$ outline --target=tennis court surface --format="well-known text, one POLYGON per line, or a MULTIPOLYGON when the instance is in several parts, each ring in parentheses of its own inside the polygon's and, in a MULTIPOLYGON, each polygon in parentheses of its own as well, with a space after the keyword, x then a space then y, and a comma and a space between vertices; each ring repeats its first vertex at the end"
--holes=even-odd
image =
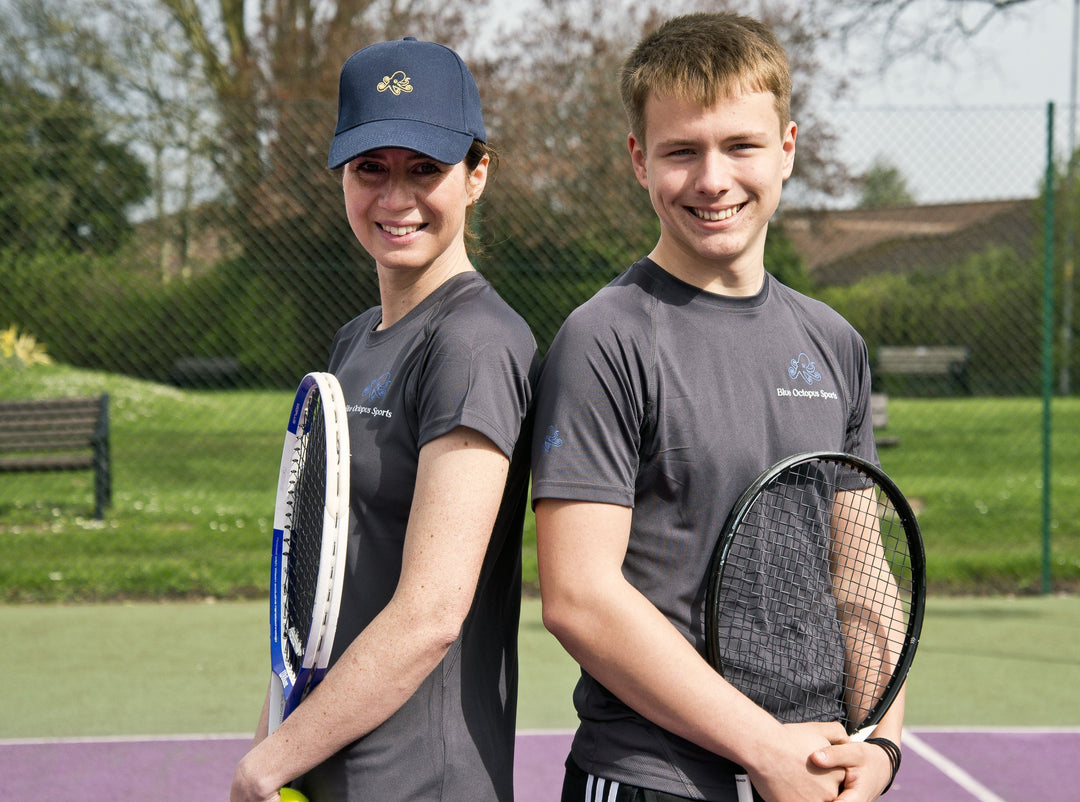
MULTIPOLYGON (((231 736, 0 741, 0 770, 6 798, 26 802, 210 802, 226 800, 233 768, 245 750, 249 739, 231 736)), ((903 769, 887 798, 891 802, 1073 802, 1080 787, 1080 729, 956 730, 911 728, 905 737, 903 769)), ((516 763, 517 802, 553 802, 558 799, 562 767, 571 737, 567 732, 527 732, 519 735, 516 763)))

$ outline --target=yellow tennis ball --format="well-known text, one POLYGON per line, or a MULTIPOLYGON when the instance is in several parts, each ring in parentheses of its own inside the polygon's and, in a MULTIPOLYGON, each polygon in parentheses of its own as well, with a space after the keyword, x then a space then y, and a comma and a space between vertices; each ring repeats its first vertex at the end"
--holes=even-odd
POLYGON ((299 791, 289 788, 282 788, 279 793, 281 802, 308 802, 307 797, 299 791))

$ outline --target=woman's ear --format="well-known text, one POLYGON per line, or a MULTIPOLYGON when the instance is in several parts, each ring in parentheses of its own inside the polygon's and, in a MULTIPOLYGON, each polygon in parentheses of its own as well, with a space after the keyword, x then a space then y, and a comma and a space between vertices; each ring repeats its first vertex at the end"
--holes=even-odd
POLYGON ((472 205, 480 198, 484 191, 488 175, 488 170, 490 163, 490 156, 486 153, 480 160, 476 167, 470 171, 467 177, 467 183, 468 205, 472 205))

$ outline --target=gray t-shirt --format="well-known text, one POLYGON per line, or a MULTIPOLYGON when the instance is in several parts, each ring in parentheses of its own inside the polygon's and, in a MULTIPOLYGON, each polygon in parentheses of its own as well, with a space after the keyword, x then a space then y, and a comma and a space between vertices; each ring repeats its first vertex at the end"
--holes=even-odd
POLYGON ((390 600, 397 585, 420 448, 461 425, 483 433, 512 460, 504 497, 484 562, 473 604, 457 642, 413 696, 387 721, 306 775, 302 788, 312 800, 511 800, 517 676, 516 639, 520 605, 520 557, 522 526, 527 499, 529 430, 526 419, 538 362, 536 345, 527 324, 503 301, 480 274, 472 272, 453 277, 387 331, 376 331, 382 310, 372 308, 343 327, 334 338, 328 369, 340 380, 348 409, 351 456, 351 515, 346 579, 332 663, 390 600))
MULTIPOLYGON (((877 461, 870 411, 870 380, 865 342, 833 309, 789 289, 767 274, 762 290, 754 297, 734 298, 706 293, 675 278, 644 258, 570 315, 545 358, 537 388, 533 450, 533 497, 600 502, 633 508, 630 538, 623 573, 704 656, 705 576, 714 544, 738 496, 765 469, 784 457, 812 450, 848 451, 877 461)), ((584 671, 573 696, 580 720, 571 754, 582 769, 609 779, 695 798, 735 799, 732 764, 637 715, 584 671)))

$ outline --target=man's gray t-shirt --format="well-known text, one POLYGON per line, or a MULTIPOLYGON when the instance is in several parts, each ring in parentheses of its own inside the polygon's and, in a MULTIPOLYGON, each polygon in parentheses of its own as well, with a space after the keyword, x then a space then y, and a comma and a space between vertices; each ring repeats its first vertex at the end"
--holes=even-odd
MULTIPOLYGON (((634 509, 623 574, 704 655, 705 575, 716 540, 738 496, 765 469, 784 457, 812 450, 850 451, 875 461, 867 353, 863 340, 838 313, 766 276, 762 290, 754 297, 734 298, 707 293, 682 282, 644 258, 570 315, 546 355, 537 389, 533 451, 533 497, 608 503, 634 509)), ((586 771, 621 782, 695 798, 734 799, 734 765, 637 715, 584 671, 573 696, 580 720, 572 749, 573 759, 586 771)))
POLYGON ((507 486, 470 611, 457 641, 412 697, 387 721, 306 775, 302 788, 312 800, 511 800, 517 673, 516 639, 520 604, 520 557, 522 526, 527 499, 529 430, 525 422, 538 363, 536 346, 528 326, 496 293, 481 275, 473 271, 453 277, 386 331, 376 331, 382 310, 373 308, 344 326, 334 338, 328 367, 342 385, 348 411, 351 455, 351 513, 346 579, 332 663, 388 603, 397 585, 420 448, 461 425, 483 433, 512 460, 507 486))

